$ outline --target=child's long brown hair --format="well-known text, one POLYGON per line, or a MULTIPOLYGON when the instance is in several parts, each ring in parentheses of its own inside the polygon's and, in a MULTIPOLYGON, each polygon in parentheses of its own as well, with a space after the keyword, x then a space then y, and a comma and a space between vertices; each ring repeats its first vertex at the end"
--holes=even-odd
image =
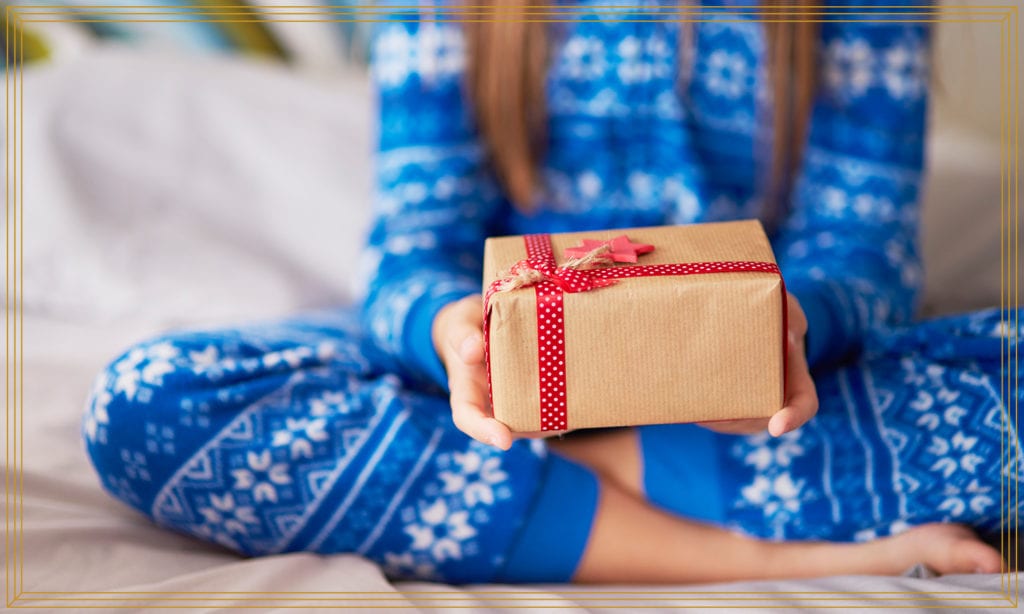
MULTIPOLYGON (((538 169, 546 141, 544 84, 548 61, 547 23, 523 21, 524 10, 530 8, 532 0, 494 0, 494 19, 487 21, 467 21, 465 25, 469 53, 468 86, 478 125, 486 145, 491 162, 506 192, 519 209, 528 210, 534 205, 538 186, 538 169)), ((768 179, 762 187, 769 207, 777 213, 778 200, 785 195, 804 143, 816 85, 818 24, 807 22, 765 21, 769 73, 774 99, 771 121, 774 133, 768 179)), ((804 0, 761 0, 762 9, 802 7, 804 0)))

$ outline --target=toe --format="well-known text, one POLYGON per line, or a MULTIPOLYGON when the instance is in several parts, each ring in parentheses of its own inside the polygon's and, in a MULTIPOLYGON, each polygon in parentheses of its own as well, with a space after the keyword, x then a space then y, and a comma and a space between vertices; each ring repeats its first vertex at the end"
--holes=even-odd
POLYGON ((999 573, 1002 568, 1002 558, 999 552, 987 544, 979 540, 973 534, 969 537, 951 540, 949 544, 948 569, 942 570, 943 573, 999 573))
POLYGON ((1002 571, 1003 567, 1003 561, 999 552, 990 546, 981 542, 970 542, 971 549, 970 558, 973 563, 973 568, 971 571, 975 573, 998 573, 1002 571))

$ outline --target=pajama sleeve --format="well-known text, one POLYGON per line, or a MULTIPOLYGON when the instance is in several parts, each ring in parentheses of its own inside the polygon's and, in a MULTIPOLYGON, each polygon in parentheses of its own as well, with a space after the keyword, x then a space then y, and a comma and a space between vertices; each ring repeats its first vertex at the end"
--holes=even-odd
POLYGON ((930 32, 922 24, 829 22, 822 25, 820 92, 815 103, 802 165, 793 185, 790 213, 776 236, 776 250, 790 292, 798 299, 808 318, 808 357, 812 367, 841 359, 856 351, 864 332, 871 327, 909 320, 913 315, 923 276, 918 247, 919 203, 923 164, 930 32))
POLYGON ((370 271, 362 315, 364 325, 372 342, 412 375, 447 387, 447 376, 430 340, 433 317, 448 303, 481 290, 483 244, 502 198, 483 162, 481 149, 464 96, 465 41, 458 24, 422 22, 416 23, 387 22, 376 28, 372 50, 372 73, 379 104, 379 146, 376 163, 374 214, 364 263, 370 271))

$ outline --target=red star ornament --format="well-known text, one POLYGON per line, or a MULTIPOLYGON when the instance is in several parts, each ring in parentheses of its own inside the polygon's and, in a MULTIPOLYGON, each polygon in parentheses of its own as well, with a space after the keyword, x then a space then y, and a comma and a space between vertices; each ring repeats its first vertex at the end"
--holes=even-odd
POLYGON ((651 252, 655 249, 653 245, 632 243, 625 234, 607 241, 603 241, 588 239, 583 239, 581 245, 564 249, 564 258, 582 258, 594 250, 606 245, 609 247, 609 251, 601 255, 602 259, 623 263, 636 263, 639 255, 651 252))

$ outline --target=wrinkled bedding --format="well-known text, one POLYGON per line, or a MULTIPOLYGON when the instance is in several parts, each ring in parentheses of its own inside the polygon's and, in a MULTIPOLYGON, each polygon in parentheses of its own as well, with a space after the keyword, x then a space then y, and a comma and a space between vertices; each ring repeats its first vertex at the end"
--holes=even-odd
MULTIPOLYGON (((24 348, 24 567, 19 605, 53 606, 74 603, 108 606, 194 605, 203 609, 246 604, 268 609, 292 605, 460 606, 484 610, 530 606, 570 608, 726 605, 740 612, 753 606, 942 605, 958 610, 1006 607, 1004 578, 997 575, 930 578, 847 577, 693 587, 449 586, 421 583, 389 583, 374 564, 358 557, 299 554, 249 560, 162 530, 105 494, 88 464, 79 436, 79 416, 94 374, 121 348, 161 329, 265 318, 356 299, 359 283, 358 247, 369 213, 373 124, 369 90, 361 74, 315 79, 267 65, 102 51, 73 62, 26 73, 24 348), (91 590, 91 596, 56 594, 91 590)), ((952 128, 934 137, 924 245, 930 289, 923 306, 929 314, 998 304, 998 148, 968 131, 952 128), (977 222, 991 211, 991 224, 977 222), (972 207, 956 206, 968 197, 972 207)))

